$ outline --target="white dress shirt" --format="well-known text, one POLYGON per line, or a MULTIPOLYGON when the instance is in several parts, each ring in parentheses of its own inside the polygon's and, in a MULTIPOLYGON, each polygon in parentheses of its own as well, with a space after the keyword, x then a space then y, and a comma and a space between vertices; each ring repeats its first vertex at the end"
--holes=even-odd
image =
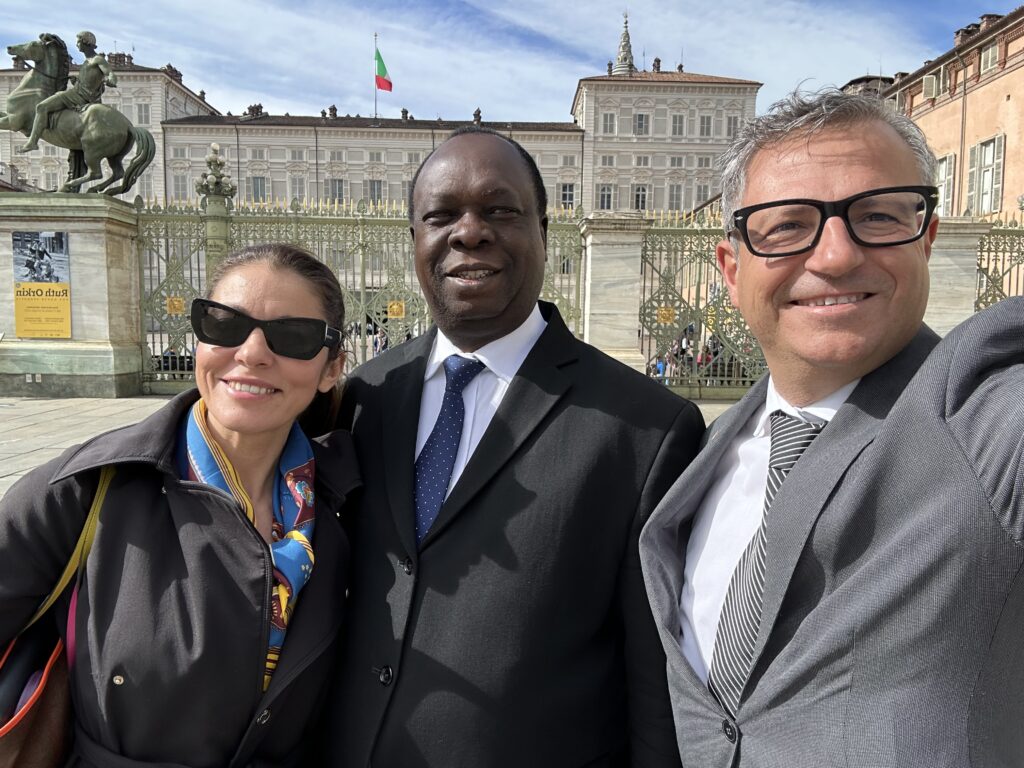
POLYGON ((686 551, 683 584, 680 600, 680 642, 682 653, 701 680, 706 684, 711 663, 720 615, 733 573, 750 541, 760 526, 763 516, 770 447, 770 415, 778 409, 805 422, 828 423, 858 384, 859 378, 815 403, 802 408, 793 407, 780 396, 769 377, 766 403, 756 411, 732 441, 717 467, 715 478, 695 515, 686 551))
POLYGON ((513 378, 547 325, 536 304, 531 314, 516 330, 470 353, 461 352, 439 329, 427 363, 422 391, 415 454, 418 458, 440 413, 446 382, 443 361, 452 354, 480 361, 486 366, 465 388, 462 393, 465 409, 465 421, 446 498, 461 475, 505 395, 513 378))

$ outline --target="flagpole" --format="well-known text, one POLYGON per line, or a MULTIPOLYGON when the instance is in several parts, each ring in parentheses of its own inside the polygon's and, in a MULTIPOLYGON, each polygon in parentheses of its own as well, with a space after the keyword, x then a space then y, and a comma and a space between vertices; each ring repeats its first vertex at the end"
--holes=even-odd
POLYGON ((378 117, 377 90, 376 79, 376 65, 377 43, 378 36, 376 32, 374 34, 374 78, 373 82, 374 102, 374 119, 376 120, 378 117))

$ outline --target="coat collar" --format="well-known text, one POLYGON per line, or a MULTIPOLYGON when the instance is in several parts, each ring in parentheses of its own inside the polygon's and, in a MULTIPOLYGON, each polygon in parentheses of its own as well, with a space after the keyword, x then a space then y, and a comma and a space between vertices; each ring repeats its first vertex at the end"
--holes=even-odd
MULTIPOLYGON (((133 463, 148 464, 161 472, 176 477, 178 473, 175 451, 179 426, 191 407, 199 398, 199 390, 193 389, 176 396, 160 409, 138 423, 107 432, 90 439, 73 451, 56 471, 50 482, 56 482, 72 475, 110 465, 133 463)), ((341 429, 311 441, 316 463, 316 481, 321 490, 327 490, 339 503, 361 483, 353 442, 349 433, 341 429)))

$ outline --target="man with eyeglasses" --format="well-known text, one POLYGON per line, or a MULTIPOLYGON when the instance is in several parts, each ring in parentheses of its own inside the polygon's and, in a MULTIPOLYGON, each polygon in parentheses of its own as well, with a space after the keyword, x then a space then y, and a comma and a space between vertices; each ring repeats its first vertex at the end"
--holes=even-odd
POLYGON ((727 237, 717 247, 717 260, 731 298, 762 346, 770 373, 707 431, 701 453, 658 505, 640 538, 645 581, 664 649, 682 763, 705 768, 824 766, 1024 766, 1024 299, 1011 299, 967 321, 941 341, 923 322, 929 291, 928 260, 937 233, 935 159, 914 122, 874 100, 828 91, 790 97, 744 127, 724 159, 722 208, 727 237))

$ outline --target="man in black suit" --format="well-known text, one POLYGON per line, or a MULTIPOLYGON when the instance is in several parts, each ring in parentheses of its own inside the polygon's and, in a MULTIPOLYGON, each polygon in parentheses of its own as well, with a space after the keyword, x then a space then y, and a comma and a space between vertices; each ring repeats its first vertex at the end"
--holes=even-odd
POLYGON ((546 256, 546 194, 532 158, 514 140, 477 127, 455 133, 426 159, 414 179, 409 208, 417 274, 438 327, 362 366, 348 381, 339 424, 353 431, 366 484, 361 504, 350 520, 354 559, 346 649, 329 721, 329 764, 380 768, 428 766, 678 766, 661 649, 644 592, 637 551, 638 532, 669 484, 693 458, 704 427, 697 407, 573 337, 554 306, 539 301, 546 256))

